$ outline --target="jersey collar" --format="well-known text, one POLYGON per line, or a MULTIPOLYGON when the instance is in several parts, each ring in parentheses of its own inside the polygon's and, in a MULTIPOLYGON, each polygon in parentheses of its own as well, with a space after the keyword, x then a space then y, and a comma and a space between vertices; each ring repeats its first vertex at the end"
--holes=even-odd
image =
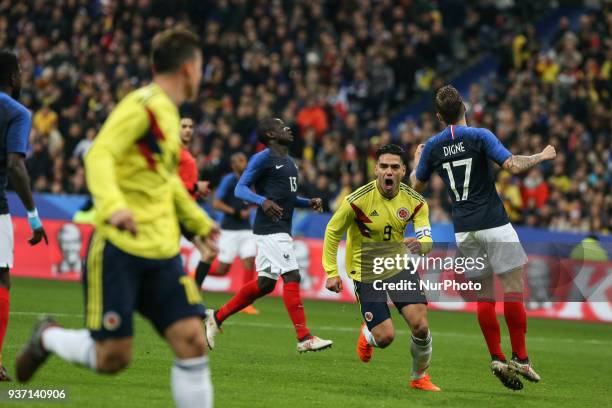
POLYGON ((391 198, 386 197, 384 194, 382 194, 379 188, 377 180, 374 180, 375 186, 375 188, 379 196, 383 199, 389 201, 391 201, 397 197, 400 193, 401 186, 400 188, 398 188, 397 194, 391 198))

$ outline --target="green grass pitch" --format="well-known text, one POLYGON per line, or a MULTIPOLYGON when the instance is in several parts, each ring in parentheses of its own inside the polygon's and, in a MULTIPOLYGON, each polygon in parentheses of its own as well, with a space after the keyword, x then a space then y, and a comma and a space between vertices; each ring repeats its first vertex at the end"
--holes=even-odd
MULTIPOLYGON (((411 390, 408 385, 411 362, 409 350, 409 331, 397 313, 392 312, 397 331, 395 341, 389 348, 375 351, 373 359, 368 365, 357 360, 354 349, 360 320, 357 305, 315 301, 305 301, 308 323, 314 334, 335 340, 333 348, 322 352, 301 355, 296 352, 294 333, 280 298, 264 298, 255 303, 262 313, 258 316, 235 315, 224 324, 225 332, 217 337, 217 348, 210 354, 216 407, 424 407, 433 406, 456 407, 592 407, 609 406, 612 389, 612 325, 531 319, 529 323, 528 348, 535 367, 544 379, 538 384, 526 383, 523 391, 515 392, 506 389, 489 373, 487 352, 474 315, 448 312, 430 312, 429 319, 433 337, 433 358, 430 372, 435 383, 444 390, 440 394, 411 390)), ((138 318, 136 322, 135 350, 133 363, 127 370, 117 376, 101 376, 71 365, 52 356, 26 387, 13 383, 1 383, 0 389, 30 388, 65 389, 69 395, 68 401, 55 403, 0 402, 0 406, 37 407, 42 405, 88 407, 172 407, 169 379, 172 356, 164 341, 157 336, 148 323, 138 318)), ((83 327, 82 291, 79 284, 27 279, 13 279, 10 322, 4 348, 4 359, 10 373, 14 373, 14 357, 29 336, 31 328, 40 313, 51 313, 66 327, 83 327)), ((219 307, 230 296, 226 294, 204 294, 206 305, 219 307)), ((503 349, 509 354, 509 341, 502 317, 503 349)))

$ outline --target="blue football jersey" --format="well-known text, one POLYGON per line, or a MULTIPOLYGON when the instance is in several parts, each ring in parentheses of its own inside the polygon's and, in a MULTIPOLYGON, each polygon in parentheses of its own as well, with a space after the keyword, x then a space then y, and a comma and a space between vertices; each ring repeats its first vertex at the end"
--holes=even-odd
POLYGON ((417 179, 424 182, 428 181, 433 171, 437 172, 443 180, 452 202, 452 215, 455 232, 467 232, 497 227, 509 223, 503 204, 495 189, 495 176, 492 161, 500 165, 512 155, 490 130, 480 128, 452 125, 426 141, 416 172, 417 179))
POLYGON ((298 196, 298 167, 292 158, 288 155, 282 156, 276 155, 268 148, 251 157, 245 171, 238 182, 234 192, 236 197, 259 206, 256 215, 253 228, 253 232, 258 235, 264 235, 278 233, 284 233, 291 234, 292 224, 292 218, 295 206, 304 207, 309 207, 309 200, 298 196), (260 205, 267 199, 271 200, 283 208, 283 214, 280 220, 275 221, 264 213, 260 205), (254 187, 254 193, 250 187, 254 187))
POLYGON ((5 191, 7 186, 7 162, 9 153, 17 153, 25 155, 28 149, 28 141, 32 123, 30 112, 22 105, 7 94, 0 92, 0 215, 9 213, 8 204, 5 191))
POLYGON ((248 206, 245 202, 234 195, 234 191, 238 181, 238 177, 233 173, 229 173, 223 177, 215 193, 215 197, 236 210, 236 215, 231 215, 223 213, 220 225, 221 229, 230 230, 250 230, 251 228, 250 221, 241 218, 238 213, 242 210, 246 209, 248 206))

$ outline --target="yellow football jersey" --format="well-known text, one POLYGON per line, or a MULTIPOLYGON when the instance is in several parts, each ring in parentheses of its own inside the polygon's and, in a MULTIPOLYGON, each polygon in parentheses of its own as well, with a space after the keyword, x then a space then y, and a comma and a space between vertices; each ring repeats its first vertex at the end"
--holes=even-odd
POLYGON ((199 235, 206 235, 215 223, 200 209, 185 189, 177 174, 177 168, 181 150, 179 115, 177 107, 159 86, 151 84, 127 95, 114 109, 102 127, 85 159, 87 185, 93 197, 96 213, 96 232, 122 250, 133 255, 154 259, 170 258, 178 254, 180 237, 179 222, 188 230, 199 235), (129 209, 134 216, 138 232, 136 238, 127 232, 122 232, 108 224, 109 217, 120 209, 129 209))
POLYGON ((346 268, 348 276, 357 281, 362 281, 362 247, 367 244, 388 242, 396 245, 403 242, 406 228, 409 223, 413 221, 417 239, 421 242, 423 253, 429 252, 433 244, 428 214, 428 206, 422 196, 405 184, 401 182, 398 194, 391 199, 384 197, 378 190, 376 181, 372 181, 346 197, 327 225, 324 241, 323 260, 323 267, 329 277, 338 276, 337 259, 338 244, 345 232, 347 233, 346 248, 346 268))

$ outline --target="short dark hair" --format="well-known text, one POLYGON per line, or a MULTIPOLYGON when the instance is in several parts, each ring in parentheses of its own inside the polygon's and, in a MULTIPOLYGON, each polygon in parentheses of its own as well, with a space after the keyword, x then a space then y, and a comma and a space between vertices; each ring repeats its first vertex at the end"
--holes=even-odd
POLYGON ((19 65, 17 56, 12 50, 4 49, 0 51, 0 86, 12 86, 11 80, 19 71, 19 65))
POLYGON ((399 146, 394 144, 389 144, 381 146, 377 149, 376 154, 376 156, 377 162, 381 156, 385 154, 390 154, 399 156, 402 161, 402 163, 405 163, 404 158, 405 151, 399 146))
POLYGON ((156 73, 166 73, 175 71, 186 61, 195 57, 196 53, 201 50, 199 38, 192 32, 182 28, 168 29, 156 34, 152 41, 151 54, 150 58, 153 71, 156 73))
POLYGON ((268 133, 274 131, 278 125, 278 118, 266 118, 259 122, 256 130, 257 136, 258 141, 266 145, 269 140, 268 133))
POLYGON ((451 124, 457 122, 461 117, 464 112, 465 107, 461 96, 457 89, 451 85, 447 85, 437 90, 435 97, 435 104, 436 110, 447 124, 451 124))

